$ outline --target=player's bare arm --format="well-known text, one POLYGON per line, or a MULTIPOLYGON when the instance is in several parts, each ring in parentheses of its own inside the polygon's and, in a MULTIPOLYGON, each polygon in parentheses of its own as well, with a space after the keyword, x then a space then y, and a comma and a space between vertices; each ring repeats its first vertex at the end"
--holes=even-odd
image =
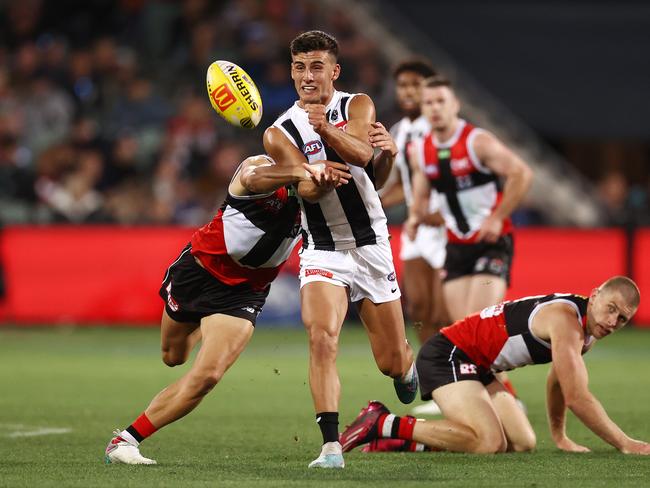
POLYGON ((591 430, 605 441, 624 453, 650 454, 650 445, 630 438, 610 419, 602 405, 588 389, 588 374, 582 355, 584 340, 584 333, 578 321, 576 313, 568 305, 554 304, 544 308, 536 315, 532 327, 534 333, 544 340, 550 340, 552 349, 553 365, 563 396, 565 405, 591 430))
POLYGON ((238 175, 231 183, 229 187, 230 193, 240 196, 249 195, 260 194, 272 192, 283 186, 296 183, 301 180, 308 178, 304 171, 299 167, 285 165, 279 166, 271 159, 260 155, 248 158, 244 161, 238 175))
POLYGON ((379 122, 374 122, 371 127, 368 133, 369 142, 374 149, 379 151, 374 158, 372 163, 374 168, 375 182, 376 189, 382 189, 393 169, 398 150, 393 138, 387 129, 379 122))
POLYGON ((552 364, 547 378, 546 391, 547 417, 551 436, 557 447, 562 450, 569 452, 591 452, 588 448, 578 444, 569 438, 566 433, 566 406, 561 388, 554 366, 552 364))
POLYGON ((504 219, 511 215, 522 200, 531 185, 533 176, 532 171, 527 164, 493 135, 487 132, 483 132, 477 135, 473 145, 476 154, 481 163, 498 175, 505 178, 503 197, 500 203, 482 225, 477 237, 478 241, 496 242, 500 236, 504 219))
POLYGON ((409 215, 404 225, 408 236, 411 240, 415 239, 419 225, 424 221, 428 212, 429 204, 429 200, 431 189, 430 184, 423 171, 415 147, 411 146, 408 148, 409 154, 409 162, 412 172, 412 187, 413 197, 412 202, 409 208, 409 215))
POLYGON ((310 123, 325 142, 334 149, 339 156, 348 164, 364 167, 372 160, 374 151, 368 140, 368 134, 375 119, 375 107, 371 99, 364 93, 353 97, 348 108, 348 120, 345 130, 341 130, 328 122, 324 104, 305 104, 305 109, 308 113, 310 123))
POLYGON ((381 200, 383 208, 389 208, 399 204, 405 201, 405 197, 403 185, 401 181, 401 175, 399 175, 399 172, 396 172, 396 176, 394 181, 390 186, 386 187, 381 195, 381 200))

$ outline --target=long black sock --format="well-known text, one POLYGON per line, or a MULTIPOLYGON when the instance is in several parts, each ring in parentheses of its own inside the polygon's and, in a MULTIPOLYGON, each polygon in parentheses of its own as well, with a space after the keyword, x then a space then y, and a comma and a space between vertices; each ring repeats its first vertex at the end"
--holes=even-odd
POLYGON ((339 412, 322 412, 316 414, 316 419, 321 431, 323 439, 323 444, 329 442, 338 442, 339 438, 338 429, 339 419, 338 421, 339 412))

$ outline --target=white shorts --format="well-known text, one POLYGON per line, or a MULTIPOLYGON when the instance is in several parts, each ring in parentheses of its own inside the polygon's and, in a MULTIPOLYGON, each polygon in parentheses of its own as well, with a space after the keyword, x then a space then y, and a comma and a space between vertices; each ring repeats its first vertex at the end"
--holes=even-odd
POLYGON ((382 303, 392 301, 401 297, 401 293, 397 281, 389 241, 385 241, 376 244, 368 245, 348 250, 334 251, 312 250, 304 249, 300 251, 300 284, 301 288, 308 283, 320 281, 340 286, 348 287, 350 300, 354 302, 367 298, 374 303, 382 303))
POLYGON ((404 229, 401 234, 401 241, 400 260, 405 261, 415 259, 421 257, 434 269, 442 269, 444 265, 446 254, 445 250, 447 241, 446 230, 444 226, 439 227, 420 225, 417 232, 415 241, 410 241, 404 229))

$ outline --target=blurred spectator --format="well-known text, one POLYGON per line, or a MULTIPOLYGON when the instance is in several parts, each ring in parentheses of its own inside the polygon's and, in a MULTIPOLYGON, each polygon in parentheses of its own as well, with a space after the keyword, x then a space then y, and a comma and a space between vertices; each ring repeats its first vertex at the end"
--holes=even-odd
POLYGON ((610 171, 601 178, 597 185, 597 190, 607 212, 607 223, 610 225, 622 225, 629 221, 626 211, 628 192, 628 184, 624 175, 618 171, 610 171))
POLYGON ((37 221, 200 224, 207 220, 224 196, 235 166, 247 155, 262 152, 262 129, 297 99, 289 71, 289 42, 298 32, 316 28, 332 32, 345 47, 340 61, 344 68, 337 87, 342 90, 367 93, 377 101, 380 118, 390 97, 384 77, 388 66, 378 42, 357 27, 347 11, 312 0, 225 0, 58 2, 25 0, 0 3, 0 217, 19 222, 37 221), (263 97, 264 117, 259 129, 246 132, 226 124, 213 112, 206 97, 205 74, 208 65, 219 58, 241 64, 257 83, 263 97))

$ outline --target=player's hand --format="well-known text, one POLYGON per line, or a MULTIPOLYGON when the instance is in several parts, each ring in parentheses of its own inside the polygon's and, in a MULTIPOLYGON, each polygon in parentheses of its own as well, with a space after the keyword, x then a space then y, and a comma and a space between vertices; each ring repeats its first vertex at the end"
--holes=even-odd
POLYGON ((378 148, 383 151, 390 152, 391 156, 395 157, 398 151, 397 147, 392 137, 386 128, 379 122, 375 122, 371 124, 371 128, 368 133, 370 145, 374 148, 378 148))
POLYGON ((417 234, 417 230, 420 224, 419 220, 414 216, 410 215, 404 224, 404 228, 408 237, 411 241, 415 240, 417 234))
POLYGON ((556 442, 556 446, 560 449, 567 452, 575 452, 582 453, 591 452, 589 448, 576 443, 572 440, 565 436, 565 437, 556 442))
POLYGON ((308 119, 309 123, 313 126, 315 132, 319 133, 323 131, 329 125, 326 114, 326 109, 325 105, 319 104, 306 104, 305 109, 308 115, 308 119))
POLYGON ((340 163, 327 161, 329 162, 314 163, 314 164, 303 163, 303 167, 313 183, 318 186, 326 190, 330 190, 348 183, 352 176, 347 165, 340 163))
POLYGON ((645 442, 632 439, 627 439, 623 446, 619 449, 623 454, 628 454, 650 455, 650 443, 645 442))
POLYGON ((422 221, 425 225, 436 227, 445 225, 445 221, 444 218, 440 212, 437 211, 433 213, 427 213, 424 217, 422 221))
POLYGON ((477 242, 481 242, 494 243, 498 240, 501 234, 503 227, 503 221, 491 214, 483 223, 480 228, 477 235, 477 242))

